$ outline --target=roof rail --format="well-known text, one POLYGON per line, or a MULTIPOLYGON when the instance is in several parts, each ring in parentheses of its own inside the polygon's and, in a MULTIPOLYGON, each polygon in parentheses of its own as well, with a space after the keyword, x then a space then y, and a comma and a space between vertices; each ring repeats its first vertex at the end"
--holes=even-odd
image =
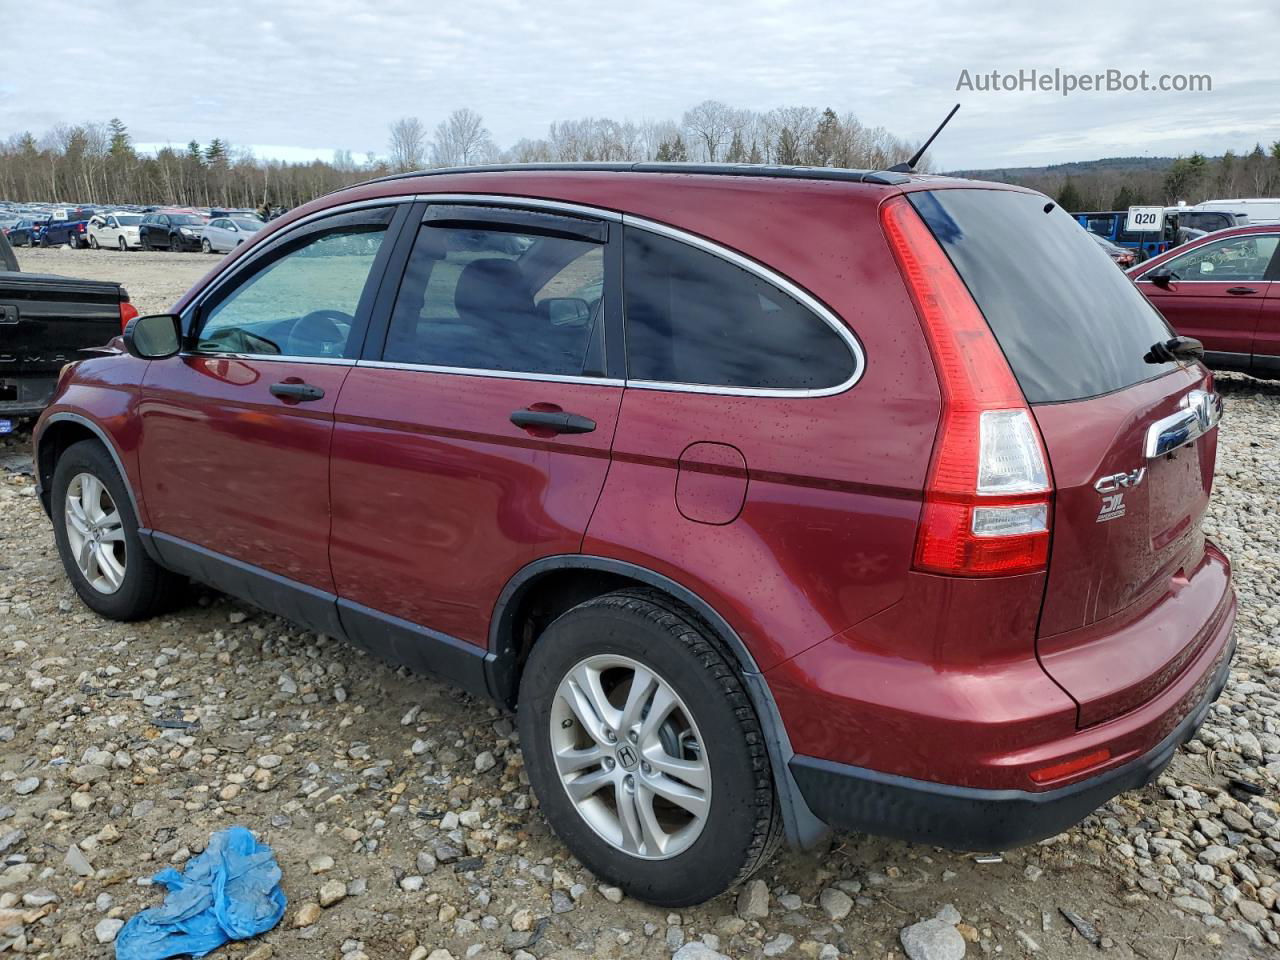
POLYGON ((910 176, 897 172, 789 165, 641 161, 637 162, 552 162, 501 164, 438 168, 388 175, 351 185, 357 186, 426 176, 505 172, 576 172, 585 171, 692 174, 724 176, 743 176, 854 182, 884 185, 896 185, 910 182, 910 176))

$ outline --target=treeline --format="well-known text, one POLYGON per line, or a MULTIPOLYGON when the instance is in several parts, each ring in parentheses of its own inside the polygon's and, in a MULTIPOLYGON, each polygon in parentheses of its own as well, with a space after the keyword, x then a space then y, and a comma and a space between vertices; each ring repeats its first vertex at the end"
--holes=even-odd
POLYGON ((1251 152, 1241 155, 1228 151, 1222 157, 1210 158, 1200 153, 1175 159, 1163 169, 1101 170, 1063 174, 1046 171, 1029 174, 1010 172, 994 178, 1022 184, 1052 196, 1068 211, 1121 210, 1134 205, 1174 205, 1180 200, 1192 205, 1206 200, 1280 196, 1280 141, 1275 141, 1267 151, 1258 143, 1251 152))
POLYGON ((260 159, 222 139, 140 153, 123 120, 57 126, 38 137, 30 132, 19 132, 0 142, 0 198, 19 202, 46 201, 223 206, 297 205, 325 193, 371 177, 423 168, 505 162, 688 160, 692 161, 753 162, 883 169, 912 156, 917 146, 878 127, 863 126, 853 114, 807 107, 780 108, 764 112, 733 108, 717 101, 704 101, 674 120, 636 122, 594 118, 554 122, 543 139, 523 139, 505 148, 497 146, 480 115, 470 109, 457 109, 431 131, 415 116, 392 123, 385 154, 368 153, 359 161, 348 151, 335 151, 332 160, 295 163, 260 159))

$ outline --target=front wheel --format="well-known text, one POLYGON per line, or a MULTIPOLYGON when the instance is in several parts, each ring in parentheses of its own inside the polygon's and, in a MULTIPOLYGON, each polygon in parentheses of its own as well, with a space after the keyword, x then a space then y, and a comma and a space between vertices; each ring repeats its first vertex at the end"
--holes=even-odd
POLYGON ((780 834, 780 817, 761 727, 738 676, 696 618, 663 595, 640 590, 615 592, 580 604, 553 622, 534 646, 521 679, 519 707, 520 736, 529 778, 549 822, 572 853, 598 876, 642 900, 671 908, 706 901, 753 873, 770 857, 780 834))
POLYGON ((138 526, 125 483, 105 448, 96 440, 86 440, 71 445, 56 462, 51 488, 51 508, 56 545, 65 570, 80 598, 94 611, 111 619, 128 621, 144 618, 158 612, 179 594, 181 580, 158 565, 146 554, 137 532, 138 526))
POLYGON ((176 235, 171 235, 169 247, 170 252, 183 252, 183 244, 180 236, 176 235))
POLYGON ((123 235, 118 238, 118 248, 120 252, 128 252, 128 244, 126 239, 123 235))
POLYGON ((206 238, 201 240, 201 249, 204 254, 211 254, 214 252, 209 240, 206 238))
POLYGON ((90 235, 88 243, 89 247, 94 250, 99 250, 99 244, 97 239, 95 235, 90 235))

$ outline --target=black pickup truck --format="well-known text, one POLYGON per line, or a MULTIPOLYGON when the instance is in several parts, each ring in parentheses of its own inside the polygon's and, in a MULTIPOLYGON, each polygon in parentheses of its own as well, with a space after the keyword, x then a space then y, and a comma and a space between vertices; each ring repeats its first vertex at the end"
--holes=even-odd
POLYGON ((0 234, 0 433, 10 432, 19 418, 37 415, 49 401, 62 366, 83 357, 82 350, 105 344, 120 332, 124 320, 136 314, 125 289, 116 283, 19 272, 17 260, 5 238, 0 234))

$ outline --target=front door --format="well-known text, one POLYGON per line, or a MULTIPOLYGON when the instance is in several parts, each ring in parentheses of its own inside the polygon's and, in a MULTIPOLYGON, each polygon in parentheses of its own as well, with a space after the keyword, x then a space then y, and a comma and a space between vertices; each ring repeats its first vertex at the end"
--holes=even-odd
POLYGON ((1278 235, 1247 234, 1229 237, 1199 246, 1154 268, 1137 281, 1139 288, 1165 317, 1177 333, 1200 340, 1208 351, 1236 355, 1235 359, 1244 360, 1250 356, 1268 286, 1268 267, 1280 242, 1278 235), (1166 274, 1168 278, 1164 285, 1149 280, 1152 273, 1166 274))
POLYGON ((623 390, 620 370, 607 377, 603 326, 617 304, 616 240, 606 220, 501 207, 429 204, 415 235, 389 317, 385 339, 373 327, 365 355, 347 379, 337 408, 332 460, 333 522, 330 556, 345 628, 355 640, 467 683, 445 654, 482 650, 496 600, 509 577, 538 556, 577 552, 609 467, 610 446, 623 390), (421 627, 443 643, 424 641, 421 627))
POLYGON ((197 571, 203 579, 236 593, 218 574, 220 564, 248 577, 263 572, 283 583, 333 593, 327 554, 329 523, 328 461, 335 403, 362 344, 374 288, 385 257, 379 256, 395 207, 389 206, 337 214, 289 231, 213 289, 185 319, 192 334, 180 356, 150 363, 142 387, 140 467, 147 516, 161 550, 184 554, 173 564, 183 571, 200 562, 212 568, 197 571))

